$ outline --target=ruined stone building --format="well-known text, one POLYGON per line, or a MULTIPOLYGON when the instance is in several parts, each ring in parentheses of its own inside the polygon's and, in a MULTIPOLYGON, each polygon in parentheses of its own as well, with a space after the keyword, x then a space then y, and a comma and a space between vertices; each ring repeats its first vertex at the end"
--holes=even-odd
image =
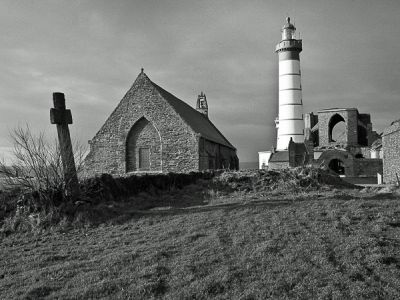
POLYGON ((367 179, 374 181, 378 173, 382 175, 382 161, 378 152, 377 154, 380 137, 376 132, 372 130, 372 126, 370 114, 360 114, 356 108, 332 108, 322 110, 315 114, 311 113, 305 114, 305 131, 306 141, 311 145, 313 161, 317 165, 325 165, 337 173, 349 177, 357 177, 367 179))
POLYGON ((206 97, 202 92, 197 99, 197 109, 195 109, 151 81, 142 70, 132 86, 98 132, 90 142, 90 150, 85 160, 85 168, 88 175, 107 173, 121 175, 132 172, 184 172, 223 168, 238 169, 239 163, 235 148, 214 125, 208 118, 208 106, 206 97))
MULTIPOLYGON (((304 114, 305 132, 305 139, 303 143, 296 143, 291 140, 287 150, 279 151, 272 151, 268 163, 268 168, 275 169, 300 166, 310 164, 317 166, 326 166, 338 174, 346 177, 353 182, 366 183, 373 183, 377 181, 377 177, 383 174, 382 156, 382 140, 379 134, 372 130, 372 125, 369 114, 360 114, 356 108, 332 108, 319 111, 318 114, 308 113, 304 114)), ((397 152, 393 149, 393 153, 397 152)))
POLYGON ((390 126, 385 129, 382 135, 383 163, 383 179, 384 183, 397 183, 400 179, 400 120, 392 122, 390 126))

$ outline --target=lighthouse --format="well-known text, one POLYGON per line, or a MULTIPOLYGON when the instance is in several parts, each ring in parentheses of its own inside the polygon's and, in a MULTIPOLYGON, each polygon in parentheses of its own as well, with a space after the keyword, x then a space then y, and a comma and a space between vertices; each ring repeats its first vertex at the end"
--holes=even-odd
POLYGON ((279 61, 279 111, 277 119, 275 120, 277 131, 277 151, 287 150, 291 139, 296 143, 304 143, 304 123, 302 97, 301 75, 300 66, 300 53, 302 50, 302 40, 295 38, 296 27, 290 22, 290 18, 288 17, 285 24, 282 29, 282 40, 277 44, 275 53, 278 53, 279 61))

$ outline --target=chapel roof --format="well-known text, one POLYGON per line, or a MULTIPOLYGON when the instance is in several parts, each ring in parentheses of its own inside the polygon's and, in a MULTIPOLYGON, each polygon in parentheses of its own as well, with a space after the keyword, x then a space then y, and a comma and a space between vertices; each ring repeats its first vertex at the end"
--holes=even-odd
POLYGON ((195 132, 199 134, 204 138, 211 141, 228 147, 234 149, 236 149, 223 135, 216 127, 206 116, 190 106, 186 103, 167 91, 156 84, 149 79, 145 73, 140 73, 138 78, 141 76, 145 76, 151 83, 159 93, 173 108, 177 113, 195 132))

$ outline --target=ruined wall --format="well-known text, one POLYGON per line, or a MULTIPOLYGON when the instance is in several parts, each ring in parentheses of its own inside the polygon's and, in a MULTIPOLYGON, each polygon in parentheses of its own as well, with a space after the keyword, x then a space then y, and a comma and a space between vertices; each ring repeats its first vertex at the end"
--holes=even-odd
POLYGON ((381 159, 369 159, 363 158, 365 159, 360 158, 362 159, 355 159, 354 162, 354 174, 355 176, 368 177, 372 177, 377 176, 377 173, 382 174, 383 167, 382 166, 383 164, 381 159))
POLYGON ((326 165, 324 166, 329 167, 332 160, 338 160, 342 162, 344 166, 344 174, 342 175, 349 176, 356 176, 354 170, 354 158, 352 154, 346 151, 336 150, 326 150, 328 151, 324 151, 315 163, 316 166, 326 165))
POLYGON ((148 78, 144 74, 139 76, 133 85, 96 135, 90 143, 90 151, 85 161, 85 176, 92 176, 96 174, 106 173, 122 175, 126 173, 126 145, 128 134, 135 123, 143 117, 149 121, 159 134, 161 142, 160 149, 162 156, 159 169, 163 172, 185 172, 198 170, 199 166, 198 137, 193 131, 161 96, 154 87, 148 78))
POLYGON ((314 115, 314 113, 310 112, 311 113, 306 113, 304 114, 304 118, 305 128, 307 128, 312 129, 318 122, 318 115, 314 115))
POLYGON ((353 109, 340 109, 338 110, 321 111, 318 113, 319 135, 319 146, 328 146, 338 144, 337 142, 331 142, 329 139, 329 134, 330 122, 333 116, 337 115, 341 116, 344 120, 345 124, 345 133, 344 140, 343 144, 351 146, 358 144, 358 114, 357 110, 353 109))
POLYGON ((382 137, 383 164, 383 183, 397 183, 397 179, 396 174, 400 177, 400 122, 396 121, 389 127, 384 130, 382 137))
POLYGON ((305 165, 309 163, 313 156, 313 152, 310 153, 307 151, 307 147, 312 147, 308 141, 303 143, 296 143, 291 140, 289 143, 288 149, 289 155, 289 163, 290 167, 296 167, 305 165))

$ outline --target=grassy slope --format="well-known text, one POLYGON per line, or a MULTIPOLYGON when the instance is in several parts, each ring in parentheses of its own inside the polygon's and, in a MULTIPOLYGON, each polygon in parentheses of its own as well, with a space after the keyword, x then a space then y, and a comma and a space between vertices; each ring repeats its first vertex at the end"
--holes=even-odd
POLYGON ((22 298, 35 299, 42 297, 53 298, 79 298, 148 299, 161 297, 168 299, 204 299, 208 298, 227 299, 304 298, 400 298, 400 202, 395 196, 372 197, 365 195, 356 199, 338 192, 325 196, 314 194, 310 196, 286 199, 282 196, 254 196, 246 198, 220 199, 211 203, 226 203, 217 207, 203 206, 187 208, 126 213, 130 216, 123 222, 78 229, 47 231, 35 235, 16 233, 2 238, 0 253, 0 299, 22 298))

